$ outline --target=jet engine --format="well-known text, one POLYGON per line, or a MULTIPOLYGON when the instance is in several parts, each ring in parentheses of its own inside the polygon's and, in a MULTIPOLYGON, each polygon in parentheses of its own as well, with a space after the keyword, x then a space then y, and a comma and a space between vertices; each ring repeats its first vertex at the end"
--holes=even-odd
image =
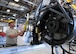
POLYGON ((36 20, 36 26, 38 27, 40 35, 41 35, 42 40, 43 40, 50 45, 54 44, 52 45, 58 45, 62 44, 71 40, 75 37, 75 28, 74 23, 75 25, 73 16, 69 9, 66 8, 61 6, 57 1, 52 1, 54 2, 50 2, 50 4, 45 6, 40 9, 39 8, 39 12, 35 18, 36 20))

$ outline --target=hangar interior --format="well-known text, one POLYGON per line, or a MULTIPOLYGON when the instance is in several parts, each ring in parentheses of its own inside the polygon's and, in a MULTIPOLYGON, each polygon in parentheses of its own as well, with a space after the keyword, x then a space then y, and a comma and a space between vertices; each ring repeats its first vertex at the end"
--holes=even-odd
POLYGON ((76 54, 76 0, 0 0, 0 54, 76 54))

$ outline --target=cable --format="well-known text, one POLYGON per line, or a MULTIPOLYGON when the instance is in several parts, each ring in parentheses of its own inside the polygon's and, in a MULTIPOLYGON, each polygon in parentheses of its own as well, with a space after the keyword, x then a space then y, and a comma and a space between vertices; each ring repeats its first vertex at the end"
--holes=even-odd
POLYGON ((70 47, 71 49, 69 50, 76 52, 76 50, 72 47, 72 43, 70 47))
POLYGON ((60 46, 61 48, 62 49, 69 54, 73 54, 69 52, 62 47, 64 46, 60 46))
MULTIPOLYGON (((70 43, 69 42, 70 46, 70 51, 76 52, 76 50, 71 46, 74 46, 70 43)), ((62 49, 66 52, 70 54, 74 54, 72 53, 71 53, 65 49, 64 50, 63 46, 60 46, 61 48, 62 49)))

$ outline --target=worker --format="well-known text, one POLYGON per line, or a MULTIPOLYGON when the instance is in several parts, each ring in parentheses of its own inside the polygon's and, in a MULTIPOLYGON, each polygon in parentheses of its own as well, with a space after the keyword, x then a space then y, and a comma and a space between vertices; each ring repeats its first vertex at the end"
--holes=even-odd
POLYGON ((12 46, 17 46, 17 37, 19 36, 23 36, 23 35, 25 31, 25 30, 19 32, 18 30, 14 29, 15 25, 15 21, 14 20, 10 20, 8 23, 9 27, 6 31, 6 45, 7 47, 12 46))

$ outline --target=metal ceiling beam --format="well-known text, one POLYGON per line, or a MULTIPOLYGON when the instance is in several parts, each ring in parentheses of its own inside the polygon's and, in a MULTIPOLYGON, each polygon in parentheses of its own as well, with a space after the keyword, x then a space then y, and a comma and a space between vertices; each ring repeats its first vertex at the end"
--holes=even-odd
POLYGON ((1 15, 0 15, 0 18, 8 18, 11 17, 9 18, 13 17, 13 16, 1 15), (4 16, 6 17, 3 17, 4 16))
POLYGON ((17 13, 15 13, 6 12, 1 10, 0 10, 1 13, 11 14, 12 15, 17 13))
MULTIPOLYGON (((12 6, 8 4, 0 3, 0 6, 6 7, 12 9, 22 12, 24 12, 24 10, 21 10, 21 9, 14 6, 12 6)), ((28 9, 27 6, 26 9, 28 9)))
POLYGON ((30 4, 34 6, 36 6, 38 5, 32 2, 27 0, 23 0, 23 2, 28 2, 26 3, 30 4))

